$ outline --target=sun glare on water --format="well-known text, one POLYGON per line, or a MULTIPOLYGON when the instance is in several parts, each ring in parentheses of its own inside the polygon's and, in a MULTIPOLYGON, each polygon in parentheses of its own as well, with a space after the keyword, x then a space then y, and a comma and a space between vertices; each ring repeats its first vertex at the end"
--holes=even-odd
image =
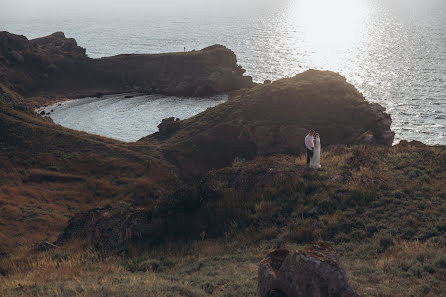
POLYGON ((318 60, 313 62, 317 65, 324 65, 328 66, 339 63, 344 63, 346 56, 356 55, 361 40, 366 36, 367 14, 367 2, 362 0, 301 0, 295 2, 291 11, 291 18, 295 23, 296 32, 305 44, 313 57, 318 60))

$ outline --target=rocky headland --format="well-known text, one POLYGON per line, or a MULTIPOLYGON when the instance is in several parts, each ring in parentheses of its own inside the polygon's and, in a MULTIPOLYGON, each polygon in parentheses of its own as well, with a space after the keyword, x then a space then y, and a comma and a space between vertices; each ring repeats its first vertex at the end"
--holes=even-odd
POLYGON ((161 54, 130 54, 94 59, 88 57, 84 48, 78 46, 76 40, 72 38, 66 38, 63 32, 57 32, 45 37, 29 40, 24 36, 15 35, 7 32, 0 32, 0 83, 26 97, 37 96, 59 96, 68 97, 99 96, 103 94, 133 92, 152 93, 183 96, 200 96, 218 94, 253 86, 252 77, 244 76, 245 70, 237 64, 236 56, 232 51, 221 45, 214 45, 198 51, 161 54))
POLYGON ((364 296, 440 296, 445 291, 446 253, 446 151, 444 147, 404 141, 392 146, 391 118, 380 105, 368 103, 359 91, 336 72, 310 70, 275 82, 255 85, 238 64, 233 52, 222 46, 214 46, 195 52, 149 55, 127 55, 98 59, 89 58, 75 40, 58 33, 32 40, 2 31, 0 35, 0 287, 6 296, 245 296, 357 296, 357 292, 364 296), (230 92, 228 101, 186 120, 167 118, 159 126, 159 132, 130 144, 58 126, 27 108, 32 97, 59 96, 68 97, 129 91, 184 95, 200 95, 230 92), (323 141, 322 171, 306 170, 302 140, 310 128, 318 130, 323 141), (318 241, 311 249, 301 249, 304 244, 318 241))
POLYGON ((298 154, 304 151, 302 140, 310 129, 315 129, 321 134, 324 146, 361 144, 390 146, 393 142, 394 132, 390 130, 391 118, 380 105, 368 103, 360 92, 340 75, 329 71, 308 70, 291 78, 286 78, 281 80, 232 93, 226 102, 184 121, 175 122, 175 129, 162 129, 170 123, 168 121, 160 126, 160 132, 142 139, 141 142, 159 142, 162 146, 165 157, 179 167, 184 176, 191 177, 199 176, 209 170, 228 166, 236 158, 249 159, 274 154, 298 154))

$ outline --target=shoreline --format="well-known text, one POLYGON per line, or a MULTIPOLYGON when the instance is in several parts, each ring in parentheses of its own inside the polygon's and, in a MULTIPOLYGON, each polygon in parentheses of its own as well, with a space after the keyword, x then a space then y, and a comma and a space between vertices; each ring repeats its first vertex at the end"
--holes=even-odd
POLYGON ((122 95, 126 98, 130 98, 140 96, 149 95, 153 95, 151 94, 142 93, 116 92, 111 92, 107 93, 102 93, 98 94, 98 93, 90 95, 82 96, 66 96, 53 98, 49 97, 43 97, 45 96, 34 98, 35 97, 26 98, 35 102, 26 102, 27 105, 33 105, 32 110, 37 113, 40 114, 41 111, 45 110, 49 107, 57 107, 64 103, 75 100, 90 98, 95 98, 100 99, 106 96, 115 95, 122 95), (39 101, 43 102, 37 105, 35 101, 37 99, 39 101), (126 97, 130 95, 132 97, 126 97))
POLYGON ((45 118, 50 118, 53 122, 66 128, 114 139, 125 142, 133 142, 157 132, 160 124, 164 119, 172 117, 179 118, 186 120, 206 110, 227 101, 228 95, 221 95, 201 97, 181 97, 158 94, 124 93, 113 95, 105 95, 100 98, 92 97, 87 97, 75 99, 64 98, 63 100, 56 101, 34 108, 34 113, 45 118))

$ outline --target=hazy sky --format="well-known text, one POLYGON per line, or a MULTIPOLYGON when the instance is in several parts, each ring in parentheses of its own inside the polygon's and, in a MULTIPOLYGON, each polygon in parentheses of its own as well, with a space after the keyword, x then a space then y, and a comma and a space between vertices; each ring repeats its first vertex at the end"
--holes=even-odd
MULTIPOLYGON (((199 15, 210 16, 228 16, 241 15, 245 16, 249 13, 266 12, 283 4, 310 3, 317 3, 317 10, 312 12, 316 15, 337 0, 0 0, 0 20, 17 19, 62 18, 83 16, 101 19, 113 17, 142 16, 195 16, 199 15)), ((415 12, 428 8, 435 8, 440 4, 444 7, 446 0, 350 0, 354 3, 380 2, 388 6, 395 6, 397 10, 415 12)))
POLYGON ((271 6, 276 5, 280 2, 288 2, 293 0, 184 0, 0 0, 0 17, 9 18, 47 17, 86 16, 99 17, 109 16, 132 15, 197 15, 201 14, 212 15, 232 15, 239 12, 265 9, 265 6, 271 6))

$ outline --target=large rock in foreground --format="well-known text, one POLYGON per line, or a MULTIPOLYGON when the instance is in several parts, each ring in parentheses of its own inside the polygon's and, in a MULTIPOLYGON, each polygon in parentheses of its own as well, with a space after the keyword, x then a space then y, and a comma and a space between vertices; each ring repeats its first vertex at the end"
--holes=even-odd
POLYGON ((304 138, 309 129, 316 129, 321 135, 322 148, 329 145, 346 144, 346 145, 363 143, 383 145, 392 145, 394 133, 390 130, 391 118, 380 105, 368 103, 360 92, 341 75, 328 71, 309 70, 293 77, 239 91, 231 95, 228 101, 180 123, 181 128, 167 138, 154 135, 145 139, 162 142, 166 157, 177 165, 187 177, 202 174, 213 168, 221 168, 230 165, 235 158, 251 159, 258 156, 282 153, 300 153, 304 151, 304 138))
POLYGON ((66 38, 63 32, 57 32, 45 37, 29 40, 24 36, 15 35, 7 32, 0 32, 0 82, 9 88, 25 96, 32 96, 36 95, 73 97, 90 96, 99 93, 142 92, 186 96, 200 96, 218 94, 253 86, 252 77, 242 75, 246 72, 237 62, 236 55, 229 49, 221 45, 214 45, 198 51, 158 54, 129 54, 97 59, 92 59, 87 56, 84 48, 80 47, 73 38, 66 38))
POLYGON ((261 261, 258 273, 258 292, 260 297, 355 297, 359 296, 350 286, 345 272, 339 264, 339 260, 334 250, 326 242, 316 242, 308 249, 301 251, 277 250, 270 253, 261 261))
POLYGON ((59 236, 55 244, 60 245, 74 239, 81 239, 87 242, 99 250, 107 251, 126 250, 130 245, 141 246, 149 246, 154 243, 172 240, 198 239, 201 232, 206 231, 206 235, 213 236, 220 234, 223 227, 215 224, 215 206, 212 199, 203 199, 203 195, 187 191, 180 191, 146 208, 139 208, 122 203, 114 207, 98 208, 81 213, 70 219, 68 225, 59 236))

